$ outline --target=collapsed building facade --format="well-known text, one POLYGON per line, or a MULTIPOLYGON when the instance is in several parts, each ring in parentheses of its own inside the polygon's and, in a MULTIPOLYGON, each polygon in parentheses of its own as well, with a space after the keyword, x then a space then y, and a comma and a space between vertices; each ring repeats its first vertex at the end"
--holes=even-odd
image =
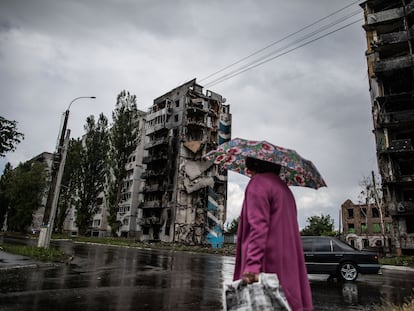
POLYGON ((202 156, 222 143, 230 139, 231 133, 231 117, 229 105, 225 105, 225 99, 219 94, 209 91, 203 94, 203 87, 196 83, 194 79, 155 99, 146 116, 146 142, 144 146, 145 152, 143 163, 145 169, 141 177, 145 183, 142 189, 142 201, 139 205, 138 218, 142 233, 141 239, 183 243, 193 245, 209 243, 215 247, 219 247, 223 240, 222 230, 226 215, 227 181, 227 172, 219 171, 217 166, 202 160, 202 156))
POLYGON ((346 200, 341 206, 342 234, 346 242, 359 249, 376 248, 388 254, 389 250, 389 246, 391 245, 393 235, 392 226, 392 217, 388 214, 382 214, 381 209, 373 204, 355 204, 350 200, 346 200))
POLYGON ((414 252, 414 116, 414 57, 413 53, 414 35, 414 1, 406 0, 369 0, 361 3, 364 13, 365 21, 364 28, 366 32, 367 44, 367 49, 366 53, 371 97, 374 132, 376 142, 378 166, 382 181, 385 208, 392 217, 394 238, 392 241, 394 250, 397 254, 414 252))

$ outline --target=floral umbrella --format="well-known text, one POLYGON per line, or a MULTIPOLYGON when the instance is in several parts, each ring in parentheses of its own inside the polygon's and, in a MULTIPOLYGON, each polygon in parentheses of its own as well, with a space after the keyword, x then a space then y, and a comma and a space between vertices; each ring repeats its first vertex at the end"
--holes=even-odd
POLYGON ((250 176, 245 164, 245 158, 250 157, 266 161, 280 165, 281 169, 279 176, 290 186, 299 186, 317 189, 327 185, 312 162, 301 157, 296 151, 280 147, 272 144, 266 141, 253 141, 239 138, 235 138, 218 146, 217 149, 209 152, 203 158, 220 166, 224 169, 231 170, 245 175, 250 176))

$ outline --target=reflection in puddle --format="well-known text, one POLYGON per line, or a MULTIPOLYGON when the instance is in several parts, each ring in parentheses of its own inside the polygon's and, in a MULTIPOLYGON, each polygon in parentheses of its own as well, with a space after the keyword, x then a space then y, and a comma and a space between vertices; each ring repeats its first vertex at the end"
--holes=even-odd
POLYGON ((346 282, 342 284, 342 295, 345 303, 349 305, 357 305, 358 303, 358 287, 356 283, 346 282))

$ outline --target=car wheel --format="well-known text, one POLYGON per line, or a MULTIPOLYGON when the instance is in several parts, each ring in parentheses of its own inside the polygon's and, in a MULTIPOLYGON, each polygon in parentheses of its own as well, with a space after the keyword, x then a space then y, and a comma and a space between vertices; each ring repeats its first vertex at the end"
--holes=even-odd
POLYGON ((342 279, 346 281, 354 281, 356 280, 358 276, 358 272, 357 268, 355 264, 350 262, 346 262, 341 264, 339 270, 339 274, 342 279))

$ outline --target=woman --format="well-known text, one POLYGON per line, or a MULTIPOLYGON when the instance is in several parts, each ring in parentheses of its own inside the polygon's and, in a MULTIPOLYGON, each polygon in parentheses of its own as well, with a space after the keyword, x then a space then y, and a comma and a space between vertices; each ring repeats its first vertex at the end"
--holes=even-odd
POLYGON ((294 197, 288 186, 279 178, 280 166, 272 163, 251 158, 246 158, 246 165, 252 176, 247 186, 238 227, 236 261, 234 276, 234 280, 243 279, 248 283, 257 282, 259 272, 276 273, 289 304, 294 311, 306 311, 313 310, 312 299, 297 220, 297 211, 294 197))

